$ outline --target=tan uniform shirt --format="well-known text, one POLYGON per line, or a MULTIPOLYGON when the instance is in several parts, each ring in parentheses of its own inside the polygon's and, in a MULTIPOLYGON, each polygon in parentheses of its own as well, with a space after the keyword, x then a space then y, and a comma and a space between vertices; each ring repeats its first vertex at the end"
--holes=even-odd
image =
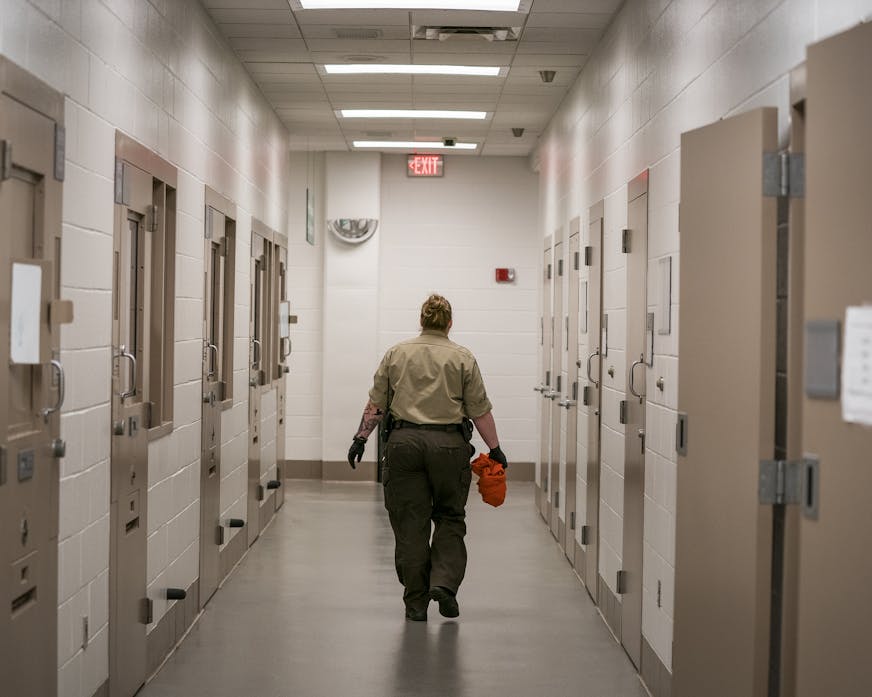
POLYGON ((423 330, 420 336, 399 343, 387 351, 374 376, 374 384, 368 395, 372 403, 383 410, 387 406, 389 385, 392 392, 390 410, 396 418, 420 424, 443 424, 460 423, 463 417, 477 418, 492 410, 475 357, 469 350, 449 340, 445 333, 433 330, 423 330))

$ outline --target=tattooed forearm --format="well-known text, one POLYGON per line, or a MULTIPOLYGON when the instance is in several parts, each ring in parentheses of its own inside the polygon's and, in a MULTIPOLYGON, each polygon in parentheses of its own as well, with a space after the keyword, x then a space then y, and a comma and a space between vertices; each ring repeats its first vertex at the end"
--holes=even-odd
POLYGON ((384 417, 384 411, 375 405, 369 400, 363 413, 359 427, 355 437, 366 439, 377 427, 384 417))

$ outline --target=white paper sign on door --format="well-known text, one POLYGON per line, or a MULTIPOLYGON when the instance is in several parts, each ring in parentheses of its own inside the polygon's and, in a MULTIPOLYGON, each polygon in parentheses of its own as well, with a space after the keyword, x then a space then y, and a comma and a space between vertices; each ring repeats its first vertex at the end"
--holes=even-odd
POLYGON ((40 325, 42 300, 41 296, 42 286, 42 268, 37 265, 13 262, 12 269, 11 314, 10 321, 10 358, 13 363, 24 364, 40 364, 40 325))
POLYGON ((844 352, 842 375, 842 412, 844 421, 868 425, 872 425, 872 305, 862 307, 850 307, 846 309, 844 352))

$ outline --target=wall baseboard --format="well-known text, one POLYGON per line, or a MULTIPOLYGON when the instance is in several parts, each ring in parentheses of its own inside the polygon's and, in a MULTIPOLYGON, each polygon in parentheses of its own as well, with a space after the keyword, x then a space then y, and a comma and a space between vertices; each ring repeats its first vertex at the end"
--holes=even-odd
POLYGON ((192 625, 199 613, 199 578, 186 589, 186 599, 175 601, 153 630, 147 635, 147 675, 153 675, 173 648, 180 642, 188 628, 192 625))
MULTIPOLYGON (((309 479, 329 481, 376 481, 376 474, 375 463, 360 463, 355 470, 351 469, 346 461, 294 460, 286 460, 282 468, 287 479, 309 479)), ((535 463, 529 462, 511 462, 507 472, 507 480, 521 482, 535 481, 535 463)))
POLYGON ((652 697, 671 697, 672 674, 666 667, 643 635, 642 640, 641 663, 641 677, 652 697))

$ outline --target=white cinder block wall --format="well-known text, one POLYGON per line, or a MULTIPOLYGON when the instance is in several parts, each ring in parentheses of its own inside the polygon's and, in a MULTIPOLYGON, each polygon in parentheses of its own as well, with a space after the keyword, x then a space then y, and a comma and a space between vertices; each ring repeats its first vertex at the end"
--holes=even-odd
MULTIPOLYGON (((535 364, 538 346, 538 287, 540 246, 537 228, 537 182, 526 158, 446 156, 444 178, 418 179, 407 177, 405 156, 389 155, 382 157, 381 250, 379 296, 379 346, 367 378, 371 378, 384 351, 398 341, 412 337, 420 331, 420 306, 432 291, 445 295, 453 306, 452 339, 475 353, 491 400, 502 447, 510 461, 535 462, 537 456, 536 393, 531 389, 538 383, 535 364), (494 272, 497 267, 516 268, 515 283, 496 284, 494 272)), ((474 443, 479 452, 487 449, 477 435, 474 443)), ((350 439, 357 422, 345 425, 350 439)), ((367 396, 361 394, 361 410, 367 396)))
MULTIPOLYGON (((623 390, 624 363, 618 364, 618 328, 624 324, 611 316, 626 306, 619 262, 607 258, 616 241, 608 238, 626 219, 626 183, 646 167, 650 168, 649 223, 649 298, 653 298, 656 261, 667 256, 673 257, 672 334, 655 336, 655 365, 648 372, 643 624, 644 635, 667 667, 671 666, 673 600, 676 473, 674 439, 677 381, 679 141, 682 132, 758 106, 778 106, 781 137, 786 137, 789 106, 789 70, 804 60, 806 45, 860 22, 872 13, 872 0, 702 0, 628 0, 615 18, 547 130, 536 156, 540 173, 540 234, 546 236, 579 214, 585 229, 589 205, 606 198, 605 308, 610 315, 610 356, 603 368, 615 364, 615 390, 623 390), (659 375, 667 382, 663 395, 653 385, 659 375), (662 603, 657 603, 657 582, 662 584, 662 603)), ((614 581, 613 566, 620 563, 623 489, 623 445, 616 427, 607 423, 611 398, 604 389, 604 401, 601 553, 604 578, 614 581)))
POLYGON ((114 150, 116 129, 125 132, 178 167, 177 272, 174 433, 150 444, 148 571, 149 593, 155 600, 155 621, 166 611, 160 591, 167 586, 188 587, 198 576, 200 413, 200 349, 202 337, 204 184, 239 203, 234 407, 223 415, 221 515, 245 518, 247 439, 247 401, 248 251, 251 213, 280 230, 287 224, 289 170, 287 133, 196 0, 114 0, 111 4, 92 0, 5 0, 0 27, 0 52, 66 95, 66 176, 63 206, 62 295, 75 301, 75 323, 63 327, 60 343, 69 387, 60 429, 69 446, 61 465, 59 561, 59 694, 63 697, 90 697, 108 677, 108 608, 111 321, 114 150), (82 650, 82 619, 89 617, 90 641, 82 650))

